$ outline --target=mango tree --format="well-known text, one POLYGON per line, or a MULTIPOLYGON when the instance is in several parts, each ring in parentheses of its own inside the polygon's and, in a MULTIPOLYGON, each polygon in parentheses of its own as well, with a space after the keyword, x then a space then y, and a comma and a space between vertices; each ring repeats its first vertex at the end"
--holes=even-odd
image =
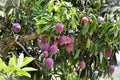
MULTIPOLYGON (((107 0, 31 0, 6 0, 0 3, 1 8, 0 15, 0 49, 1 57, 7 65, 9 59, 13 53, 17 56, 22 53, 27 56, 34 58, 34 61, 25 66, 30 66, 38 70, 30 73, 32 80, 48 80, 52 79, 65 80, 77 80, 81 79, 85 80, 90 79, 97 79, 100 77, 104 77, 110 75, 115 71, 114 67, 117 65, 116 56, 119 48, 120 36, 120 22, 119 17, 120 6, 114 5, 112 9, 108 4, 112 3, 107 0)), ((29 79, 31 78, 27 78, 27 80, 29 79)), ((25 80, 25 76, 24 79, 25 80)))

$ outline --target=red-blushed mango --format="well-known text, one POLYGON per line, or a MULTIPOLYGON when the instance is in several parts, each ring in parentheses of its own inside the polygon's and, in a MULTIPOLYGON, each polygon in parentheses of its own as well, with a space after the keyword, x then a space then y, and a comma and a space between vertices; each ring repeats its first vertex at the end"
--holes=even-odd
POLYGON ((49 57, 48 56, 48 51, 45 51, 42 53, 45 58, 49 57))
POLYGON ((44 43, 48 42, 48 37, 46 36, 42 36, 40 39, 42 43, 44 43))
POLYGON ((55 47, 56 46, 58 45, 58 41, 55 40, 54 43, 55 47))
POLYGON ((110 58, 112 54, 112 50, 110 49, 105 51, 105 56, 109 58, 110 58))
POLYGON ((67 52, 71 52, 73 49, 73 43, 67 43, 66 46, 66 50, 67 52))
POLYGON ((66 37, 66 44, 69 43, 73 42, 72 41, 70 37, 66 37))
POLYGON ((50 47, 50 44, 48 43, 44 43, 41 47, 41 51, 44 52, 44 51, 48 51, 50 47))
POLYGON ((41 40, 38 40, 38 43, 37 43, 40 48, 41 48, 42 44, 43 44, 41 40))
POLYGON ((50 45, 50 50, 49 50, 51 54, 56 54, 58 49, 57 46, 53 45, 51 47, 50 45))
POLYGON ((110 65, 108 69, 109 73, 111 73, 112 74, 115 70, 114 66, 112 64, 111 67, 110 65))
POLYGON ((89 20, 88 17, 84 16, 85 17, 82 17, 81 21, 85 24, 87 24, 89 20))
POLYGON ((66 40, 66 37, 67 36, 63 35, 59 37, 58 43, 61 45, 65 44, 66 40))
POLYGON ((79 66, 81 70, 85 69, 86 67, 86 63, 84 61, 80 61, 79 66))
POLYGON ((57 32, 61 33, 62 31, 63 33, 63 25, 62 24, 58 22, 55 26, 57 32))
POLYGON ((14 23, 13 25, 13 29, 17 34, 21 29, 21 27, 19 23, 14 23))
POLYGON ((73 35, 68 36, 70 37, 72 42, 74 42, 75 38, 73 35))
POLYGON ((54 63, 53 59, 51 58, 46 58, 45 62, 45 66, 49 69, 51 69, 53 67, 54 63))

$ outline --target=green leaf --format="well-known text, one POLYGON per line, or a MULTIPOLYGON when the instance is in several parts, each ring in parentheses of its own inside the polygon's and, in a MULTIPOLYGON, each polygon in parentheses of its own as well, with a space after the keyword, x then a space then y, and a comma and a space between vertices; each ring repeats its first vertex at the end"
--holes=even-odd
POLYGON ((12 58, 10 58, 8 66, 10 66, 15 67, 16 65, 16 57, 13 53, 12 58))
POLYGON ((88 37, 86 44, 86 48, 90 48, 90 45, 91 41, 88 37))
POLYGON ((72 27, 75 28, 76 28, 75 19, 74 20, 74 15, 72 15, 72 27))
POLYGON ((0 80, 8 80, 5 78, 8 76, 2 73, 0 73, 0 80))
POLYGON ((6 65, 2 60, 0 57, 0 70, 5 69, 3 68, 7 66, 6 65))
POLYGON ((80 48, 78 51, 77 49, 76 55, 75 53, 74 59, 78 58, 78 57, 80 53, 80 48))
POLYGON ((22 69, 22 70, 27 71, 37 71, 37 69, 30 67, 25 67, 23 68, 22 69))
POLYGON ((19 67, 24 67, 25 66, 35 59, 36 58, 29 57, 25 57, 23 61, 23 64, 19 67))
POLYGON ((30 77, 32 76, 27 72, 23 70, 19 69, 15 71, 17 72, 15 73, 19 76, 23 76, 30 77))
POLYGON ((71 17, 72 19, 72 28, 76 28, 77 27, 76 24, 75 17, 74 17, 76 14, 76 9, 74 8, 72 8, 70 12, 67 16, 73 16, 71 17))
POLYGON ((3 11, 1 9, 0 11, 0 17, 4 17, 5 16, 3 11))
POLYGON ((98 24, 96 17, 95 16, 95 15, 91 14, 92 18, 92 24, 90 28, 90 34, 91 36, 96 29, 98 24))
POLYGON ((35 25, 45 24, 49 23, 48 22, 47 23, 45 19, 41 19, 35 23, 37 24, 35 25))
POLYGON ((100 35, 103 35, 110 30, 108 29, 112 29, 111 28, 113 24, 114 23, 107 22, 109 23, 105 23, 105 26, 104 24, 100 33, 100 35))
POLYGON ((51 25, 45 25, 41 31, 42 32, 43 32, 49 29, 51 25))
POLYGON ((115 39, 119 34, 120 30, 120 21, 118 21, 117 20, 116 25, 113 26, 114 36, 115 39))
POLYGON ((72 8, 71 11, 72 14, 75 15, 76 15, 76 9, 74 8, 72 8))
POLYGON ((14 70, 15 72, 18 68, 13 67, 9 66, 6 66, 4 69, 4 72, 7 73, 14 73, 14 70))
POLYGON ((1 2, 0 0, 0 6, 3 6, 1 7, 5 6, 5 2, 1 2))
POLYGON ((53 11, 54 7, 54 0, 51 0, 48 5, 48 11, 51 12, 53 11))
POLYGON ((90 24, 89 26, 89 24, 85 24, 83 27, 82 32, 82 34, 84 34, 88 32, 90 24))
POLYGON ((116 11, 116 10, 120 10, 120 7, 118 6, 114 6, 114 8, 113 6, 111 10, 112 12, 112 13, 116 11))
POLYGON ((54 9, 56 13, 57 11, 59 13, 60 12, 61 4, 58 4, 54 5, 54 9))
POLYGON ((24 58, 24 54, 22 53, 21 53, 17 61, 18 61, 17 65, 18 69, 23 63, 24 58))
POLYGON ((103 56, 102 63, 102 67, 108 67, 109 63, 108 65, 108 59, 104 57, 103 56))

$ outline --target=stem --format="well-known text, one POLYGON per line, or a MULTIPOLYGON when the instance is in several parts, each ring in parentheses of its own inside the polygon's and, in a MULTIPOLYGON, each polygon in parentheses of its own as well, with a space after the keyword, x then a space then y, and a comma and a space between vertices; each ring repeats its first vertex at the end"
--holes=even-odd
POLYGON ((0 52, 2 55, 4 59, 5 55, 6 57, 8 53, 14 45, 15 43, 19 44, 18 45, 22 47, 23 50, 27 53, 25 50, 25 48, 20 44, 22 44, 31 40, 33 40, 37 38, 39 38, 40 34, 34 33, 32 33, 28 35, 21 35, 18 37, 17 42, 16 41, 16 37, 11 36, 13 37, 8 37, 4 39, 3 40, 0 44, 0 52))
POLYGON ((31 56, 24 47, 24 45, 23 47, 21 43, 20 45, 20 43, 16 41, 16 45, 17 43, 24 51, 27 55, 28 56, 30 56, 31 58, 31 56))
POLYGON ((7 76, 7 80, 12 80, 12 75, 10 71, 7 76))

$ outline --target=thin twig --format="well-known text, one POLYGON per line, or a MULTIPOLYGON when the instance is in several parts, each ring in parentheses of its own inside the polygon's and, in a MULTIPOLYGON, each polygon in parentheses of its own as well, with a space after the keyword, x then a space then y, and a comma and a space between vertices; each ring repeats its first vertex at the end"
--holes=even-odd
POLYGON ((35 58, 34 62, 39 68, 40 66, 35 58))
POLYGON ((24 47, 24 45, 23 47, 21 43, 20 45, 20 43, 16 41, 16 45, 17 43, 24 51, 27 55, 28 56, 32 57, 27 51, 24 47))
POLYGON ((19 36, 18 34, 15 38, 16 45, 17 43, 24 51, 28 56, 32 57, 27 51, 22 44, 21 44, 17 41, 19 36))

